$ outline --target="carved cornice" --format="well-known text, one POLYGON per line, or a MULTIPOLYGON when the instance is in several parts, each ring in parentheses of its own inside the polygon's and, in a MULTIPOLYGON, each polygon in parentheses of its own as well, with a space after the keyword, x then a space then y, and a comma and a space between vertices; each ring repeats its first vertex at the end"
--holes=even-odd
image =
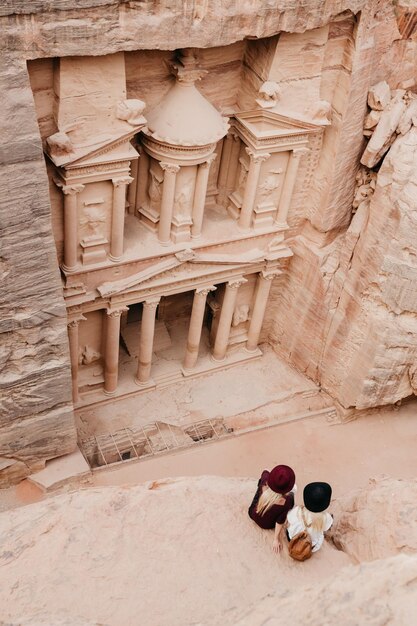
POLYGON ((93 165, 86 165, 84 168, 81 164, 78 166, 70 169, 68 172, 71 176, 83 175, 88 174, 96 174, 104 172, 112 171, 120 169, 127 169, 128 164, 131 159, 127 159, 122 161, 121 160, 110 163, 101 164, 93 165))

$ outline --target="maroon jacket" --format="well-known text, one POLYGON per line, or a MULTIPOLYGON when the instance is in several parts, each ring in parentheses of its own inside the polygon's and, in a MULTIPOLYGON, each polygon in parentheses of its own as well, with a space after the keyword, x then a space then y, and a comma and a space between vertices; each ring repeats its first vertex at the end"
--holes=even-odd
POLYGON ((256 512, 256 508, 264 487, 267 483, 269 472, 270 471, 264 470, 258 482, 258 487, 256 493, 248 511, 250 518, 259 526, 264 529, 274 529, 276 524, 284 524, 286 520, 288 511, 292 509, 294 505, 294 497, 293 492, 284 497, 285 499, 285 503, 281 505, 275 504, 262 515, 256 512))

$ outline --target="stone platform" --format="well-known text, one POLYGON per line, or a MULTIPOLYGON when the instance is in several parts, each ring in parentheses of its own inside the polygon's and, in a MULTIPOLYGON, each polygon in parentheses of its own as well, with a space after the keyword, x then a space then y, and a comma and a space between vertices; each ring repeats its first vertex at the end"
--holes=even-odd
POLYGON ((270 346, 262 346, 263 355, 254 360, 235 365, 229 369, 209 373, 202 377, 183 379, 172 385, 118 398, 114 398, 107 402, 79 408, 76 412, 80 440, 91 436, 112 433, 120 429, 145 426, 157 420, 179 426, 184 426, 207 419, 222 418, 228 427, 240 432, 322 414, 334 418, 335 410, 333 403, 314 383, 279 359, 270 346))

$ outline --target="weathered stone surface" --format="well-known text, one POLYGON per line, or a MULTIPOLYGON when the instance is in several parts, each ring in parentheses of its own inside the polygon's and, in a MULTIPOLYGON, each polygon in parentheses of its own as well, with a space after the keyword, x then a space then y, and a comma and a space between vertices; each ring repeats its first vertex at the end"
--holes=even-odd
MULTIPOLYGON (((71 407, 70 380, 67 351, 66 318, 51 228, 49 201, 44 162, 27 72, 24 62, 9 55, 0 75, 3 96, 2 159, 0 183, 1 246, 0 329, 0 378, 1 402, 0 455, 21 460, 25 459, 48 458, 71 451, 75 446, 75 429, 71 407)), ((27 467, 20 465, 22 478, 27 474, 27 467)), ((14 465, 14 481, 18 474, 14 465)), ((11 472, 5 468, 0 475, 11 472)))
MULTIPOLYGON (((416 78, 417 47, 413 9, 405 2, 378 1, 350 0, 269 3, 253 0, 244 5, 234 0, 211 3, 202 0, 186 3, 105 0, 42 2, 6 2, 0 8, 4 65, 1 72, 3 117, 0 214, 2 230, 0 316, 1 345, 0 356, 2 399, 0 454, 21 459, 47 458, 75 449, 75 431, 71 416, 71 389, 65 313, 52 233, 47 179, 26 62, 32 59, 32 79, 42 139, 55 133, 52 81, 53 57, 105 55, 125 51, 127 96, 138 99, 147 89, 157 103, 171 80, 163 63, 170 51, 191 45, 202 49, 202 65, 212 70, 211 77, 201 81, 201 92, 223 111, 237 103, 244 109, 253 106, 263 82, 276 81, 280 91, 277 109, 293 98, 295 113, 315 119, 327 101, 331 105, 331 125, 326 127, 322 144, 311 146, 314 159, 302 158, 294 192, 295 201, 289 220, 293 261, 273 293, 264 328, 279 353, 325 387, 344 406, 362 408, 392 402, 414 392, 416 385, 415 358, 417 343, 414 248, 413 179, 415 140, 411 116, 401 122, 402 137, 396 140, 381 169, 372 199, 368 181, 357 186, 356 176, 364 143, 362 133, 369 87, 385 79, 391 90, 411 88, 416 78), (155 58, 160 64, 159 75, 151 75, 155 58), (136 75, 135 66, 141 63, 144 73, 136 75), (229 86, 225 94, 219 87, 223 80, 229 86)), ((367 118, 366 127, 376 144, 380 120, 367 118)), ((378 148, 368 165, 376 163, 393 138, 390 126, 390 140, 378 148)))
POLYGON ((347 553, 357 563, 390 557, 399 553, 410 554, 417 554, 417 527, 414 522, 417 518, 417 480, 411 481, 388 479, 378 481, 372 480, 368 488, 360 490, 337 499, 332 507, 335 518, 335 523, 330 533, 333 541, 337 547, 347 553), (387 503, 393 503, 392 507, 387 503))
POLYGON ((273 533, 259 529, 247 516, 246 508, 255 490, 255 480, 203 476, 198 478, 160 480, 134 487, 111 487, 88 489, 47 499, 42 502, 5 512, 0 517, 0 598, 4 623, 24 626, 46 624, 105 624, 136 623, 138 614, 142 623, 174 626, 193 623, 256 626, 317 625, 332 626, 383 625, 408 626, 414 623, 417 569, 416 481, 385 480, 353 494, 349 494, 332 504, 335 515, 335 539, 361 563, 352 565, 349 557, 326 540, 320 551, 302 565, 290 559, 286 549, 277 557, 270 548, 273 533), (146 575, 138 576, 138 562, 146 575), (196 569, 195 554, 201 555, 196 569))

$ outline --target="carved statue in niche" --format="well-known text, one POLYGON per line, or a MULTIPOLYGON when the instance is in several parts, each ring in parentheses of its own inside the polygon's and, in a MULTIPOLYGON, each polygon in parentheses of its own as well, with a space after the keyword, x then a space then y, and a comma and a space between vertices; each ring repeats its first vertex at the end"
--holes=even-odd
POLYGON ((116 117, 121 120, 126 121, 133 126, 140 125, 146 121, 142 114, 147 105, 144 101, 137 99, 127 99, 118 103, 116 111, 116 117))
POLYGON ((150 207, 156 211, 159 211, 160 207, 161 200, 162 194, 162 179, 161 181, 151 169, 150 171, 150 180, 148 189, 148 193, 150 202, 150 207))
POLYGON ((84 348, 80 347, 78 361, 79 365, 88 365, 101 359, 101 354, 93 349, 91 346, 85 345, 84 348))
POLYGON ((269 171, 263 183, 259 187, 261 196, 266 199, 279 187, 280 181, 279 176, 284 171, 281 168, 269 171))
POLYGON ((86 239, 92 239, 99 238, 104 236, 103 229, 103 225, 106 221, 106 218, 101 207, 102 206, 89 206, 84 208, 84 217, 80 221, 81 226, 86 227, 86 239))
POLYGON ((232 322, 232 326, 235 327, 244 322, 248 321, 249 317, 249 305, 247 304, 243 304, 235 308, 233 315, 232 322))
POLYGON ((259 90, 259 96, 255 101, 263 108, 273 108, 280 98, 281 94, 281 90, 279 86, 276 82, 272 81, 265 81, 261 86, 259 90))
POLYGON ((356 176, 356 183, 357 185, 352 206, 352 212, 356 212, 364 202, 369 202, 371 197, 375 191, 376 185, 377 173, 364 167, 361 167, 356 176))
POLYGON ((239 197, 243 198, 246 182, 248 174, 248 167, 246 163, 243 159, 239 160, 240 165, 240 169, 237 188, 237 193, 241 196, 239 197))
POLYGON ((189 215, 190 211, 190 204, 192 199, 193 181, 189 180, 180 186, 180 189, 176 192, 174 202, 174 215, 181 216, 185 216, 189 215))

